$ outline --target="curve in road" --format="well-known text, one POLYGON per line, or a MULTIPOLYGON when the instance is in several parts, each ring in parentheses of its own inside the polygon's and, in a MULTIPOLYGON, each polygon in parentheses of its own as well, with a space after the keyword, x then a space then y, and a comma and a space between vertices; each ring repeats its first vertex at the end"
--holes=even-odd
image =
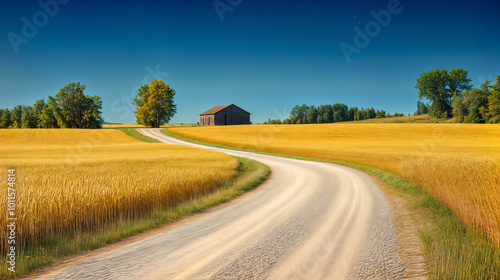
POLYGON ((121 246, 116 249, 89 257, 44 276, 43 279, 265 279, 402 279, 404 268, 399 257, 389 204, 382 192, 372 178, 357 170, 332 164, 291 159, 240 151, 222 149, 193 144, 169 137, 161 133, 159 129, 137 129, 140 133, 157 139, 165 143, 183 145, 213 150, 236 156, 249 158, 262 162, 271 168, 272 176, 253 193, 214 211, 210 211, 192 220, 149 237, 121 246))

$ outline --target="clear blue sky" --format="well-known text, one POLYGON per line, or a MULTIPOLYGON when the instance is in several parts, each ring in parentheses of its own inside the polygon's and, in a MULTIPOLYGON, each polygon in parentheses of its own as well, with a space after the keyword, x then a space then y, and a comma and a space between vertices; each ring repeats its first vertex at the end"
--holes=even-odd
MULTIPOLYGON (((213 0, 159 1, 73 1, 64 4, 49 7, 50 16, 36 1, 2 1, 0 35, 0 108, 12 107, 18 104, 31 105, 35 100, 56 94, 64 85, 74 82, 86 83, 86 94, 102 96, 104 117, 107 122, 136 123, 129 100, 139 87, 153 77, 162 79, 177 91, 176 100, 178 111, 171 123, 194 123, 199 120, 198 114, 216 105, 235 103, 250 112, 254 123, 263 122, 269 117, 282 119, 296 103, 315 105, 340 102, 351 106, 380 108, 390 112, 414 113, 418 97, 414 85, 419 73, 437 68, 465 68, 477 87, 481 81, 500 75, 500 1, 446 1, 402 0, 386 26, 371 30, 373 36, 370 42, 351 55, 349 64, 339 46, 343 42, 354 46, 355 28, 363 30, 373 18, 371 11, 387 10, 392 1, 299 1, 217 0, 219 6, 235 4, 229 11, 217 13, 213 0), (17 45, 17 54, 9 37, 11 32, 25 39, 17 45), (24 26, 23 17, 40 26, 37 33, 24 26)), ((42 0, 43 4, 57 1, 42 0)))

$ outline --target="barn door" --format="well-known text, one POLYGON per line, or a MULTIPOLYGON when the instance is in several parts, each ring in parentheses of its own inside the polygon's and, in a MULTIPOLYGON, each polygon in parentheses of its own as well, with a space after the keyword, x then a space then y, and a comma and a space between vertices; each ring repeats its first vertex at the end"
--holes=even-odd
POLYGON ((224 115, 224 125, 227 125, 227 115, 224 115))

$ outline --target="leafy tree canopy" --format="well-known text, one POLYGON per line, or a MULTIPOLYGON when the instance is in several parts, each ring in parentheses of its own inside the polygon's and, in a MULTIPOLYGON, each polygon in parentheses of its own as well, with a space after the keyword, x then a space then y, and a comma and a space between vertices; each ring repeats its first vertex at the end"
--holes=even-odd
POLYGON ((439 117, 445 117, 451 115, 452 102, 452 98, 456 96, 460 97, 464 91, 472 90, 471 79, 467 77, 468 71, 461 68, 457 69, 454 69, 449 72, 444 69, 436 69, 420 74, 415 87, 418 91, 419 97, 420 99, 425 98, 432 102, 431 107, 430 114, 439 117))
MULTIPOLYGON (((80 85, 80 83, 71 83, 64 87, 53 97, 49 97, 49 109, 43 111, 48 114, 52 114, 56 120, 59 127, 64 128, 101 128, 103 123, 102 114, 102 102, 100 96, 89 96, 84 94, 85 85, 80 85)), ((43 119, 47 119, 50 124, 52 116, 42 116, 43 119)))
POLYGON ((175 90, 161 80, 152 79, 149 85, 146 84, 141 87, 138 92, 132 103, 136 108, 135 112, 137 123, 149 127, 157 128, 164 124, 167 124, 176 112, 176 106, 174 103, 175 90))

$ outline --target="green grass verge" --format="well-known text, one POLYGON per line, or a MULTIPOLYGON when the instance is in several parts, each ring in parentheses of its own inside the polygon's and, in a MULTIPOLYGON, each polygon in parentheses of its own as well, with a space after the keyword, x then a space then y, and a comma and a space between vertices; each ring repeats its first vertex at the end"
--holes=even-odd
POLYGON ((27 274, 38 268, 55 262, 69 256, 93 250, 148 230, 156 228, 162 225, 177 221, 184 217, 198 213, 208 208, 230 200, 259 185, 268 178, 270 171, 268 167, 258 162, 244 158, 238 158, 240 163, 237 176, 212 194, 189 201, 169 209, 157 209, 151 212, 147 217, 137 220, 122 220, 98 231, 73 234, 60 234, 44 238, 37 246, 22 248, 17 252, 16 265, 16 273, 7 272, 6 258, 2 255, 0 270, 0 279, 4 277, 11 278, 27 274))
POLYGON ((154 138, 149 137, 142 134, 137 131, 136 129, 132 128, 117 128, 117 129, 122 131, 129 136, 130 136, 138 140, 150 143, 161 143, 160 141, 154 138))
POLYGON ((330 163, 341 165, 357 169, 379 179, 389 187, 398 193, 408 195, 412 198, 408 200, 410 209, 424 214, 426 218, 419 222, 426 223, 420 225, 421 230, 419 232, 427 262, 430 270, 431 279, 500 279, 500 252, 479 234, 469 229, 445 206, 425 191, 422 187, 405 180, 394 174, 378 169, 366 166, 343 162, 271 153, 237 148, 197 141, 171 133, 167 129, 163 129, 161 133, 189 142, 214 147, 243 151, 247 151, 262 154, 297 159, 330 163))

